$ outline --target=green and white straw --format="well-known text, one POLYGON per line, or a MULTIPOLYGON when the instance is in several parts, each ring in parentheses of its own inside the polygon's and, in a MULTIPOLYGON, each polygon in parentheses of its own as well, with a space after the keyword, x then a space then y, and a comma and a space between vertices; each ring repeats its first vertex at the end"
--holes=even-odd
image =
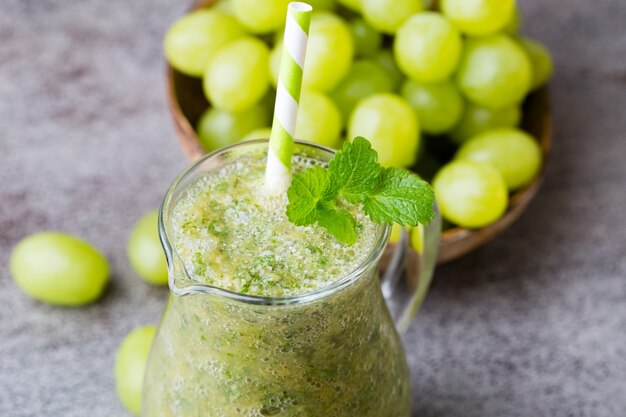
POLYGON ((266 174, 266 183, 270 191, 276 193, 284 192, 289 187, 291 178, 291 162, 299 102, 302 85, 303 73, 312 7, 306 3, 292 2, 288 7, 282 56, 278 82, 274 116, 270 138, 266 174))

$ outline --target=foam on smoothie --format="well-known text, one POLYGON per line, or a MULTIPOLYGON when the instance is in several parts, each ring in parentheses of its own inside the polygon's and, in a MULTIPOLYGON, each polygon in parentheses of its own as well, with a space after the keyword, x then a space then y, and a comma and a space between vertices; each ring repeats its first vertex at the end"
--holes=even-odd
MULTIPOLYGON (((214 172, 207 173, 188 188, 174 207, 172 216, 175 248, 193 279, 201 283, 240 293, 261 296, 286 296, 308 293, 330 285, 355 270, 371 254, 381 227, 370 220, 358 206, 346 204, 346 208, 352 213, 358 223, 357 242, 352 246, 344 245, 319 225, 297 226, 290 222, 285 213, 288 200, 286 194, 270 195, 264 189, 266 158, 242 157, 214 172)), ((319 162, 309 158, 293 157, 293 171, 298 172, 319 162)))

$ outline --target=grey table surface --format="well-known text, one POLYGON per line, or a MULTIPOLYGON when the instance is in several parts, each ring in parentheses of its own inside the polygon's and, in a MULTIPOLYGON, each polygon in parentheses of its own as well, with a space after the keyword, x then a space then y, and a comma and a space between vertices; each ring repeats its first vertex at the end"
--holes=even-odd
MULTIPOLYGON (((128 230, 142 213, 157 206, 166 187, 186 163, 176 143, 164 99, 161 39, 165 29, 187 6, 183 2, 171 0, 0 0, 0 417, 36 416, 91 417, 128 415, 116 398, 112 373, 113 358, 120 340, 135 326, 157 322, 168 292, 142 283, 131 270, 125 252, 128 230), (25 235, 50 228, 74 233, 96 244, 111 259, 112 284, 100 302, 81 309, 54 308, 28 299, 11 281, 7 265, 11 248, 25 235)), ((556 2, 520 0, 525 16, 525 32, 544 41, 553 51, 558 70, 551 84, 555 121, 554 153, 545 185, 522 219, 499 238, 467 257, 438 269, 432 289, 416 321, 404 337, 411 370, 415 416, 452 417, 529 416, 567 416, 620 417, 626 415, 626 101, 626 3, 622 0, 567 0, 556 2)))

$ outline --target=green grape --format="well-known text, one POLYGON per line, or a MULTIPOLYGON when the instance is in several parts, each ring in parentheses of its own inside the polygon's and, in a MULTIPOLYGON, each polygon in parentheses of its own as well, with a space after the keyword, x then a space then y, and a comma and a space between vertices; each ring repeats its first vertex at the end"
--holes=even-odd
POLYGON ((522 130, 509 128, 486 131, 464 143, 455 156, 456 159, 469 160, 476 162, 489 164, 498 170, 502 175, 510 191, 515 190, 531 182, 537 175, 541 166, 542 157, 539 143, 531 136, 522 130))
POLYGON ((469 161, 454 161, 445 166, 434 179, 433 186, 442 215, 447 222, 463 227, 473 229, 484 227, 498 220, 504 214, 508 201, 506 186, 499 172, 489 165, 476 163, 469 161))
POLYGON ((434 12, 424 12, 411 16, 398 30, 393 47, 394 55, 400 69, 412 79, 419 82, 433 82, 445 80, 453 73, 457 66, 461 55, 462 41, 459 32, 443 17, 439 14, 434 12))
POLYGON ((519 9, 515 9, 515 10, 508 22, 502 29, 502 33, 512 36, 517 36, 522 26, 523 22, 523 18, 521 13, 519 9))
POLYGON ((501 108, 510 106, 520 103, 528 92, 531 84, 532 70, 530 61, 522 47, 505 35, 496 35, 491 37, 484 38, 468 39, 466 45, 456 77, 456 81, 463 94, 470 100, 480 105, 491 108, 501 108))
POLYGON ((411 247, 418 253, 420 254, 423 252, 424 240, 424 227, 422 224, 418 224, 418 226, 411 229, 410 238, 411 247))
POLYGON ((459 30, 470 36, 484 36, 497 33, 509 23, 515 10, 515 0, 441 0, 441 9, 444 15, 457 26, 459 30))
POLYGON ((460 119, 463 111, 464 102, 456 87, 452 82, 448 81, 430 84, 420 84, 408 79, 402 87, 402 95, 416 111, 423 132, 431 134, 441 134, 450 131, 460 119))
POLYGON ((241 112, 234 113, 220 110, 215 108, 209 108, 201 117, 197 126, 197 133, 202 144, 205 149, 210 152, 219 148, 233 144, 237 142, 243 137, 254 130, 268 125, 270 117, 267 110, 261 103, 241 112))
POLYGON ((244 141, 260 139, 269 139, 271 134, 271 127, 262 127, 252 131, 246 135, 240 141, 244 141))
POLYGON ((260 40, 251 37, 247 37, 233 42, 220 50, 207 69, 204 77, 203 84, 205 95, 214 106, 222 110, 231 111, 242 111, 254 105, 265 95, 270 86, 269 67, 269 51, 267 46, 260 40))
POLYGON ((271 52, 270 53, 269 63, 270 81, 274 88, 276 88, 278 84, 278 80, 284 44, 282 40, 278 40, 271 52))
POLYGON ((361 9, 363 16, 368 23, 376 29, 387 34, 394 34, 403 23, 412 15, 423 10, 424 6, 422 0, 361 0, 361 9))
POLYGON ((287 12, 287 8, 290 0, 264 0, 261 2, 258 0, 233 0, 233 8, 235 16, 244 27, 250 32, 256 34, 260 34, 272 32, 282 27, 285 23, 287 12))
MULTIPOLYGON (((334 14, 322 11, 312 16, 304 70, 303 85, 309 90, 324 92, 330 92, 345 77, 350 67, 354 51, 353 38, 345 21, 334 14)), ((283 48, 283 42, 281 38, 276 44, 271 53, 269 65, 272 84, 277 87, 283 48)))
POLYGON ((383 49, 373 57, 373 60, 381 66, 387 73, 389 77, 392 81, 392 90, 395 91, 399 88, 405 79, 404 75, 397 65, 393 55, 392 51, 388 49, 383 49))
POLYGON ((459 144, 478 134, 488 130, 498 128, 517 127, 521 119, 521 111, 520 107, 516 105, 499 109, 490 109, 471 103, 466 103, 464 112, 460 120, 450 134, 451 138, 455 143, 459 144))
POLYGON ((389 242, 394 244, 399 242, 401 237, 401 235, 403 228, 404 227, 400 225, 395 223, 392 226, 389 242))
POLYGON ((553 64, 551 56, 546 47, 539 42, 530 38, 521 38, 519 41, 526 52, 530 60, 532 68, 532 74, 531 89, 533 90, 537 89, 547 83, 553 72, 553 64))
POLYGON ((387 71, 378 64, 372 61, 363 60, 354 62, 348 74, 331 95, 341 112, 344 121, 348 121, 350 115, 359 101, 374 94, 392 91, 393 82, 389 76, 387 71))
POLYGON ((335 148, 339 145, 342 125, 340 112, 335 104, 330 98, 323 94, 311 91, 303 91, 301 95, 296 128, 296 138, 300 140, 308 141, 335 148))
POLYGON ((367 57, 376 54, 381 48, 383 39, 382 35, 373 28, 359 16, 350 21, 350 30, 353 38, 355 54, 357 56, 367 57))
POLYGON ((151 346, 156 333, 156 326, 144 326, 135 329, 127 335, 118 349, 115 361, 115 375, 116 387, 118 396, 126 408, 135 415, 139 416, 141 411, 141 397, 145 370, 151 346))
POLYGON ((128 257, 131 265, 140 277, 151 284, 164 285, 168 283, 168 269, 166 260, 160 240, 158 230, 158 211, 154 210, 146 214, 137 221, 130 235, 127 248, 128 257))
POLYGON ((353 54, 353 40, 346 22, 337 16, 327 12, 320 12, 312 15, 310 29, 310 33, 306 56, 303 80, 303 86, 309 90, 324 92, 330 92, 346 75, 352 62, 353 54))
POLYGON ((178 20, 168 29, 163 42, 164 53, 168 61, 175 69, 190 76, 201 77, 210 62, 221 48, 233 41, 245 35, 243 28, 233 17, 220 10, 204 9, 189 13, 178 20))
POLYGON ((419 125, 416 115, 411 106, 402 98, 392 93, 374 94, 358 103, 350 119, 348 129, 350 139, 361 136, 369 140, 374 148, 378 153, 380 163, 385 166, 404 167, 410 166, 415 162, 420 144, 419 125))
POLYGON ((38 300, 51 304, 65 306, 76 306, 86 304, 94 301, 100 297, 104 290, 108 280, 109 272, 108 262, 103 255, 88 243, 71 235, 57 232, 42 232, 27 237, 18 243, 12 252, 10 260, 10 269, 16 284, 28 295, 38 300))
POLYGON ((307 0, 306 3, 307 3, 313 7, 313 11, 316 12, 321 10, 325 10, 332 11, 337 7, 335 0, 307 0))
POLYGON ((211 5, 211 10, 219 10, 224 12, 232 16, 234 16, 234 10, 233 1, 231 0, 218 0, 212 7, 211 5))
POLYGON ((338 3, 347 8, 354 11, 360 11, 361 9, 361 0, 337 0, 338 3))
POLYGON ((442 215, 451 222, 466 228, 480 228, 492 223, 500 218, 506 210, 508 200, 507 187, 501 174, 492 166, 464 160, 456 160, 444 166, 433 180, 433 186, 442 215))

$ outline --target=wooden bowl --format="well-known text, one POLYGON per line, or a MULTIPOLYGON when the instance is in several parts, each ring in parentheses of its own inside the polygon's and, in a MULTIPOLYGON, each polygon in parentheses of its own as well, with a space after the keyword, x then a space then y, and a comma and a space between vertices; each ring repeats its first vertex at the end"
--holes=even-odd
MULTIPOLYGON (((438 262, 443 263, 456 259, 487 243, 509 227, 524 211, 539 190, 545 175, 551 149, 552 125, 548 90, 544 88, 528 96, 523 106, 522 128, 539 140, 541 146, 543 159, 540 172, 533 182, 521 189, 514 192, 510 197, 508 208, 504 216, 494 223, 481 229, 473 230, 457 227, 446 230, 442 233, 438 262)), ((200 79, 187 76, 175 70, 168 65, 166 75, 166 91, 169 108, 173 119, 175 131, 183 151, 187 158, 192 161, 207 153, 202 147, 193 127, 209 104, 204 96, 200 79)), ((195 5, 193 9, 209 6, 215 1, 203 0, 195 5)))

